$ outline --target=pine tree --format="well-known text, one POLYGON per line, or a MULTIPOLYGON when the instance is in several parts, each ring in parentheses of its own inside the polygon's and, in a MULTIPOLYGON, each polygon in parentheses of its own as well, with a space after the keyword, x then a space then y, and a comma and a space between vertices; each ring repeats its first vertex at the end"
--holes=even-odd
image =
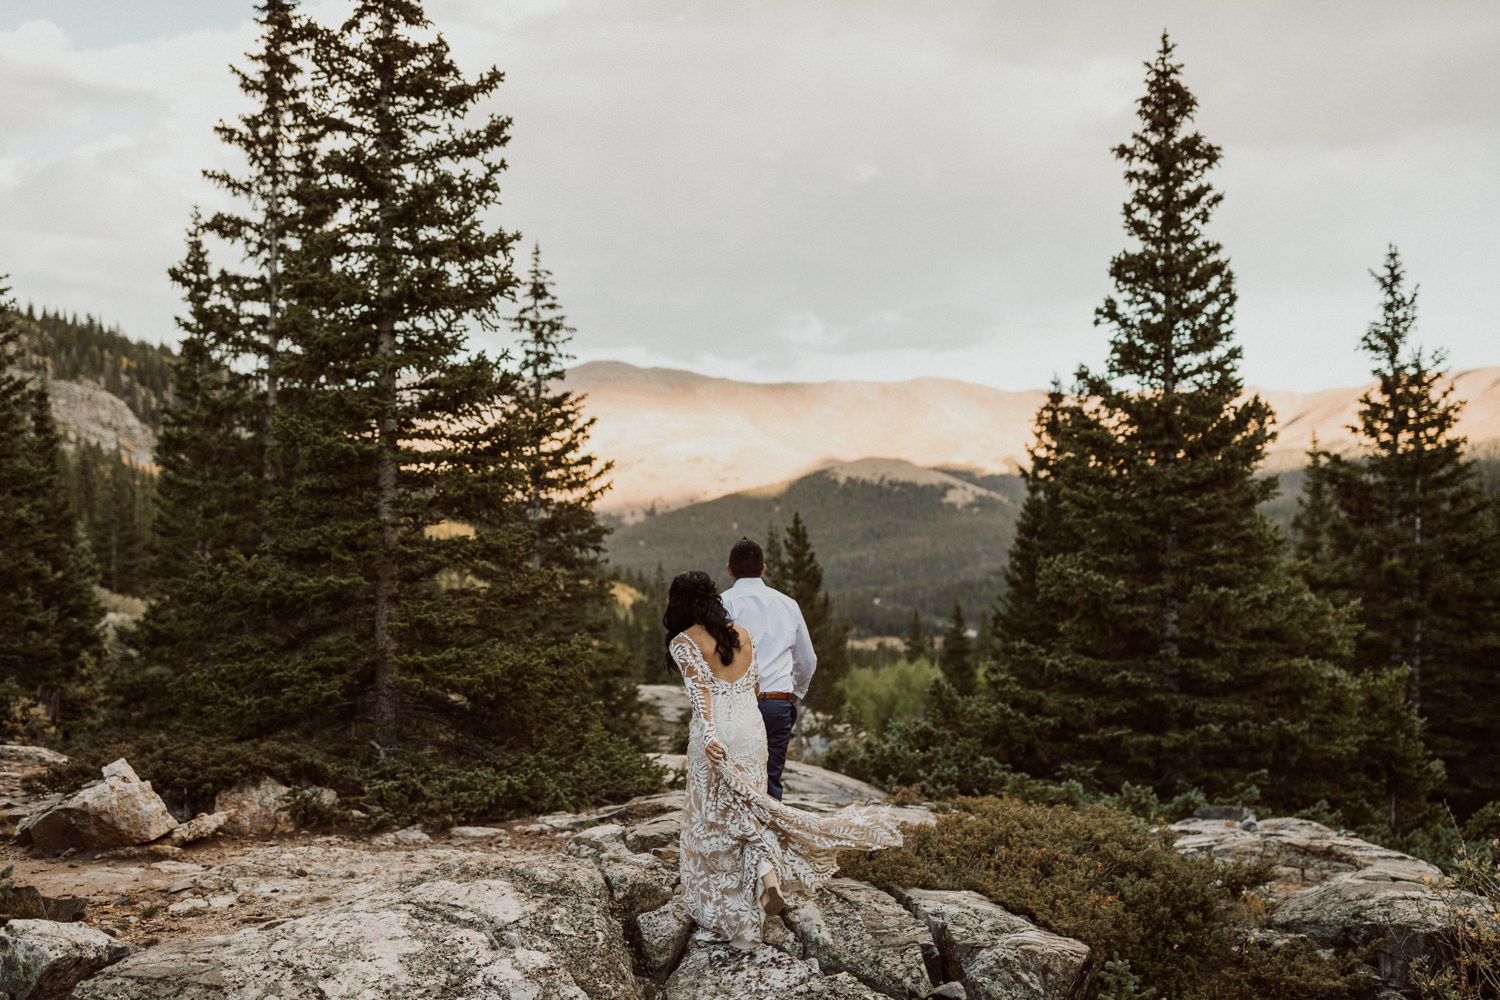
POLYGON ((1309 469, 1303 510, 1331 508, 1321 528, 1329 555, 1309 582, 1336 599, 1357 599, 1363 627, 1356 644, 1355 662, 1365 670, 1405 668, 1408 678, 1408 700, 1426 719, 1432 748, 1448 767, 1445 795, 1454 807, 1469 811, 1500 795, 1500 781, 1492 765, 1500 745, 1487 705, 1500 698, 1500 670, 1494 666, 1500 647, 1500 535, 1472 462, 1464 457, 1465 439, 1454 433, 1462 403, 1453 398, 1440 355, 1413 345, 1418 290, 1407 291, 1399 251, 1392 245, 1375 277, 1381 292, 1381 314, 1362 337, 1361 348, 1372 357, 1377 386, 1362 396, 1356 428, 1369 452, 1352 460, 1330 455, 1309 469))
POLYGON ((1100 374, 1081 368, 1070 403, 1053 394, 1039 418, 1038 462, 1029 479, 1028 510, 1006 606, 1007 663, 997 689, 1024 709, 1039 736, 1031 757, 1015 762, 1036 774, 1086 768, 1107 788, 1129 781, 1172 793, 1192 785, 1218 795, 1256 784, 1276 803, 1294 807, 1328 796, 1371 815, 1386 799, 1340 785, 1354 746, 1374 735, 1353 732, 1345 714, 1361 697, 1357 684, 1333 662, 1350 647, 1348 618, 1314 597, 1283 565, 1281 538, 1257 508, 1275 487, 1254 473, 1272 436, 1270 407, 1258 397, 1241 400, 1240 349, 1233 343, 1234 278, 1222 249, 1205 231, 1222 197, 1206 179, 1222 152, 1189 127, 1197 107, 1165 33, 1137 108, 1142 127, 1114 152, 1133 191, 1124 211, 1126 232, 1138 245, 1115 256, 1109 268, 1116 290, 1096 312, 1096 323, 1113 327, 1107 368, 1100 374))
POLYGON ((807 527, 798 512, 794 512, 792 522, 785 530, 782 562, 785 575, 785 593, 796 601, 802 611, 818 661, 817 673, 806 700, 809 707, 820 712, 833 712, 842 705, 842 697, 838 683, 848 672, 848 642, 852 627, 850 621, 835 619, 832 597, 823 589, 823 572, 814 552, 807 527))
POLYGON ((90 699, 85 686, 90 667, 98 661, 101 643, 95 628, 103 613, 92 590, 98 575, 80 531, 78 520, 68 501, 58 435, 45 389, 10 370, 18 343, 15 308, 6 285, 0 283, 0 699, 4 713, 0 726, 19 736, 18 725, 30 725, 32 738, 63 722, 76 721, 77 712, 90 699))
POLYGON ((915 663, 921 660, 932 660, 931 643, 919 611, 914 608, 904 643, 904 654, 908 662, 915 663))
POLYGON ((594 506, 610 485, 606 478, 614 463, 600 461, 586 451, 588 434, 596 421, 583 414, 583 398, 559 384, 565 379, 569 345, 573 332, 554 293, 551 273, 542 267, 540 246, 534 246, 530 268, 512 326, 519 343, 521 365, 513 404, 501 429, 513 437, 526 475, 523 501, 531 534, 533 569, 554 571, 566 591, 548 625, 557 632, 589 635, 595 643, 590 675, 594 696, 611 731, 623 736, 638 735, 637 675, 621 646, 612 641, 609 612, 611 586, 602 555, 608 531, 595 514, 594 506))
POLYGON ((1334 500, 1329 463, 1335 459, 1332 454, 1319 448, 1315 434, 1308 452, 1308 465, 1304 474, 1303 492, 1297 499, 1297 509, 1292 521, 1292 555, 1296 569, 1314 592, 1338 605, 1346 605, 1351 595, 1339 584, 1345 573, 1337 547, 1340 514, 1334 500))
POLYGON ((573 358, 566 349, 573 333, 552 290, 552 274, 542 267, 540 247, 535 245, 520 308, 512 323, 521 349, 521 380, 509 427, 517 436, 527 471, 526 506, 533 533, 533 566, 564 569, 599 580, 602 572, 602 556, 607 532, 594 513, 594 505, 610 485, 606 478, 614 463, 602 462, 584 451, 594 420, 583 415, 582 397, 557 385, 566 376, 565 363, 573 358))
POLYGON ((781 540, 781 529, 773 522, 768 526, 763 554, 765 565, 763 580, 768 587, 785 593, 790 585, 788 572, 781 540))
POLYGON ((236 124, 222 122, 214 129, 224 143, 239 150, 246 159, 247 173, 240 177, 225 171, 205 171, 206 177, 247 207, 247 214, 217 212, 203 228, 239 247, 252 270, 243 274, 220 273, 216 279, 235 306, 239 325, 230 343, 254 361, 259 390, 261 474, 267 491, 275 488, 277 461, 275 415, 280 395, 280 367, 283 342, 296 336, 287 327, 298 318, 294 302, 289 303, 283 292, 286 258, 304 231, 326 225, 328 205, 318 198, 313 171, 320 130, 325 127, 312 107, 304 87, 305 65, 318 32, 313 24, 297 12, 294 0, 266 0, 260 5, 261 47, 248 55, 250 72, 231 67, 242 93, 253 102, 253 110, 241 116, 236 124))
MULTIPOLYGON (((286 229, 278 251, 281 331, 274 366, 278 392, 267 438, 254 433, 257 516, 251 543, 205 565, 198 613, 216 621, 172 689, 183 706, 179 723, 219 737, 312 740, 362 761, 381 779, 372 797, 408 812, 443 786, 468 804, 469 816, 518 808, 563 808, 589 798, 634 794, 654 778, 633 744, 607 733, 587 672, 600 643, 586 630, 558 628, 576 611, 569 572, 537 563, 522 435, 510 424, 524 379, 468 345, 470 332, 500 328, 517 285, 508 255, 515 236, 494 224, 509 119, 474 112, 502 83, 497 69, 466 81, 417 3, 400 0, 360 2, 339 30, 313 29, 309 103, 319 108, 316 149, 293 189, 297 210, 322 223, 286 229), (263 461, 266 440, 274 446, 275 462, 263 461), (267 467, 275 488, 263 489, 267 467)), ((212 306, 254 303, 214 276, 184 285, 212 306)), ((267 376, 262 364, 251 372, 263 389, 267 376)))
POLYGON ((974 653, 960 603, 955 601, 953 612, 947 629, 944 634, 944 641, 938 660, 943 675, 961 697, 972 695, 977 691, 977 672, 974 660, 974 653))

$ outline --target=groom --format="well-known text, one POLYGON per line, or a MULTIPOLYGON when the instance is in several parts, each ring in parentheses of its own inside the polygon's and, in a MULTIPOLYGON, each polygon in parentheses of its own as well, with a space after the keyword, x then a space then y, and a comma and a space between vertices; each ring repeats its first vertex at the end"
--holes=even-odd
POLYGON ((767 731, 768 753, 768 794, 780 801, 783 795, 782 779, 787 749, 797 715, 796 702, 805 696, 817 663, 803 614, 795 600, 767 586, 762 579, 766 567, 761 546, 744 537, 731 548, 727 569, 735 584, 720 596, 732 621, 744 627, 753 639, 759 662, 759 706, 767 731))

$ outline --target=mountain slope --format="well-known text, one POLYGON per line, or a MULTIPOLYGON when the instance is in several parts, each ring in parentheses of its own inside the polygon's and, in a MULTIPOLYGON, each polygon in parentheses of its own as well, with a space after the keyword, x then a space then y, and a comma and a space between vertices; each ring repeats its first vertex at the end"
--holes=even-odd
POLYGON ((864 632, 900 635, 917 607, 936 625, 958 599, 975 620, 1001 590, 1001 574, 1024 492, 1019 476, 993 477, 982 487, 938 470, 920 468, 898 460, 882 459, 836 465, 777 486, 742 492, 660 513, 617 528, 609 542, 609 558, 616 566, 651 574, 660 564, 669 577, 688 569, 706 569, 723 587, 729 583, 724 567, 730 546, 743 534, 764 543, 769 525, 784 527, 798 511, 808 524, 829 592, 834 596, 840 614, 849 616, 864 632))
MULTIPOLYGON (((798 478, 827 465, 878 456, 925 467, 950 467, 985 474, 1012 474, 1024 466, 1035 414, 1044 399, 1043 391, 1009 392, 952 380, 924 378, 903 382, 746 383, 660 368, 643 369, 617 362, 592 362, 569 371, 566 387, 586 394, 585 412, 598 419, 592 437, 594 453, 616 463, 613 488, 600 509, 629 521, 652 509, 662 510, 798 478)), ((1267 457, 1266 472, 1301 469, 1314 433, 1322 446, 1343 453, 1355 448, 1350 426, 1366 386, 1302 393, 1256 389, 1277 411, 1279 436, 1267 457)), ((1500 439, 1500 366, 1454 373, 1455 396, 1468 401, 1458 429, 1475 446, 1500 439)))

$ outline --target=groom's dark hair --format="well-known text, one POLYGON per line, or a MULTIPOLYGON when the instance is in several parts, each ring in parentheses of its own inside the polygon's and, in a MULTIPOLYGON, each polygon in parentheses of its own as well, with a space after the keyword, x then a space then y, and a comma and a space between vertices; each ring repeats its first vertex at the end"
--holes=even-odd
POLYGON ((761 575, 765 567, 763 551, 757 543, 744 537, 734 544, 729 555, 728 564, 731 573, 736 579, 757 577, 761 575))

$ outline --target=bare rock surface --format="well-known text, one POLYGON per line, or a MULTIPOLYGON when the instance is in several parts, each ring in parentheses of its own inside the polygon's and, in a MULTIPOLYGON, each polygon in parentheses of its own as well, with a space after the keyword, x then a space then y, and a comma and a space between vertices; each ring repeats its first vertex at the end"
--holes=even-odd
POLYGON ((766 944, 752 952, 742 952, 727 945, 694 945, 664 986, 662 1000, 790 1000, 794 998, 814 998, 818 1000, 885 1000, 882 994, 872 991, 847 973, 825 978, 816 962, 803 961, 766 944))
POLYGON ((178 825, 149 782, 142 782, 127 762, 121 758, 104 767, 102 779, 92 782, 48 808, 28 816, 18 825, 16 837, 20 844, 33 846, 41 852, 56 852, 71 848, 102 848, 143 844, 165 835, 178 825))
POLYGON ((247 782, 220 793, 215 797, 214 811, 229 813, 230 817, 222 827, 224 833, 243 836, 259 836, 292 832, 293 822, 285 800, 291 789, 272 778, 266 777, 257 782, 247 782))
POLYGON ((688 912, 684 901, 679 895, 657 909, 641 913, 635 919, 643 963, 649 974, 659 982, 676 968, 696 927, 696 923, 688 912))
POLYGON ((941 958, 943 980, 962 982, 971 1000, 1072 1000, 1083 995, 1088 983, 1086 968, 1090 949, 1080 941, 1047 932, 973 891, 912 890, 900 892, 903 904, 930 929, 941 958))
MULTIPOLYGON (((1174 825, 1179 852, 1222 860, 1269 860, 1274 866, 1275 883, 1264 890, 1274 907, 1269 918, 1269 930, 1288 935, 1303 935, 1321 947, 1348 951, 1374 944, 1381 978, 1391 984, 1401 983, 1412 960, 1435 951, 1435 937, 1446 919, 1446 908, 1437 888, 1443 878, 1440 871, 1429 863, 1308 820, 1280 818, 1261 821, 1250 831, 1237 823, 1211 820, 1189 820, 1174 825)), ((1464 896, 1455 902, 1488 913, 1488 906, 1476 897, 1464 896)))
POLYGON ((47 766, 66 763, 69 758, 59 752, 43 747, 18 744, 0 744, 0 764, 20 764, 32 766, 47 766))
POLYGON ((168 843, 179 847, 217 834, 231 819, 230 812, 201 813, 193 819, 179 825, 168 834, 168 843))
POLYGON ((680 810, 658 816, 638 825, 628 828, 624 835, 624 842, 630 850, 638 853, 663 848, 676 848, 681 831, 683 813, 680 810))
POLYGON ((825 972, 850 972, 866 985, 889 996, 923 995, 931 986, 926 960, 938 957, 931 931, 888 894, 866 883, 840 877, 827 882, 811 899, 800 900, 785 913, 784 920, 800 942, 803 956, 816 959, 825 972))
POLYGON ((1437 868, 1420 860, 1305 819, 1276 818, 1259 821, 1250 831, 1234 820, 1191 819, 1174 824, 1171 829, 1178 834, 1175 846, 1180 853, 1224 861, 1270 861, 1274 866, 1275 890, 1279 895, 1322 883, 1334 876, 1378 865, 1393 871, 1400 871, 1417 881, 1441 876, 1437 868))
POLYGON ((21 1000, 62 1000, 71 996, 76 985, 106 966, 123 958, 130 950, 97 929, 80 923, 61 923, 48 920, 10 920, 0 931, 0 993, 21 1000))
POLYGON ((308 1000, 330 996, 428 998, 463 996, 527 997, 536 1000, 623 1000, 641 995, 621 931, 609 910, 604 881, 593 864, 561 855, 514 864, 467 855, 386 888, 368 891, 286 921, 276 921, 225 936, 168 942, 137 954, 83 983, 73 994, 79 1000, 217 1000, 227 996, 308 1000))
POLYGON ((633 915, 657 909, 671 899, 678 881, 678 872, 675 862, 670 864, 650 854, 622 855, 611 853, 600 856, 598 863, 613 900, 633 915))

